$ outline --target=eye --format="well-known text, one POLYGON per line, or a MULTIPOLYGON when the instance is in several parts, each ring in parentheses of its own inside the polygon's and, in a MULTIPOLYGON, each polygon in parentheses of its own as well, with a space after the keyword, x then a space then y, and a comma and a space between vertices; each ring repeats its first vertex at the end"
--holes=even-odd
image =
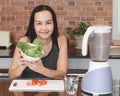
POLYGON ((47 24, 52 24, 53 22, 52 21, 48 21, 47 24))
POLYGON ((51 22, 47 22, 47 24, 51 24, 51 22))
POLYGON ((37 22, 36 21, 36 25, 41 25, 43 23, 37 22))
POLYGON ((41 25, 42 23, 43 22, 35 21, 36 26, 37 25, 41 25))

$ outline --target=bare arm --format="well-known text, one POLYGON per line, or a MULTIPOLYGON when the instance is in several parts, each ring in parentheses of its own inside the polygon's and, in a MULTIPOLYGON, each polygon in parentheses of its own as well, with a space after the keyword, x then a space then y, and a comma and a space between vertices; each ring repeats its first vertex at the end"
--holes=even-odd
MULTIPOLYGON (((14 53, 14 54, 11 65, 9 69, 9 70, 8 74, 10 78, 19 78, 21 75, 26 66, 27 65, 23 65, 19 64, 21 59, 21 56, 20 51, 18 47, 16 47, 14 53)), ((25 41, 26 43, 26 40, 27 42, 26 37, 23 38, 19 41, 25 41)))

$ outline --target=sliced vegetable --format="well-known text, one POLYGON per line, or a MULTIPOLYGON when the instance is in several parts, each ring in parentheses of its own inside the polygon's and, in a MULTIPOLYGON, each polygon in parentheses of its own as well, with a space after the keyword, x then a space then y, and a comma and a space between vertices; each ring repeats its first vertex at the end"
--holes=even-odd
POLYGON ((30 82, 29 80, 26 84, 28 86, 42 86, 47 84, 47 81, 45 80, 38 80, 34 79, 30 82))

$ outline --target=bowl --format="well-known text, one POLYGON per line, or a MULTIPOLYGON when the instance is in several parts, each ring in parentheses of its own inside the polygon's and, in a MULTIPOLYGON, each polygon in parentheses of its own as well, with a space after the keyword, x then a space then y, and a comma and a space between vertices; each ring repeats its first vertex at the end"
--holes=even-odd
MULTIPOLYGON (((37 61, 43 56, 39 57, 32 57, 27 55, 21 50, 20 49, 21 55, 22 53, 23 58, 31 62, 32 61, 37 61)), ((32 46, 35 46, 35 44, 28 43, 32 46)), ((42 54, 44 54, 43 50, 42 49, 42 54)))

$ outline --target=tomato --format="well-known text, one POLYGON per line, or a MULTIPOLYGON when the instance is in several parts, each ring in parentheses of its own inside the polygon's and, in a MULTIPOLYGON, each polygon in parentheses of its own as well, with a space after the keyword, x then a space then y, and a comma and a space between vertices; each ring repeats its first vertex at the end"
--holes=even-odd
POLYGON ((37 84, 39 86, 43 85, 42 84, 40 80, 39 81, 37 84))
POLYGON ((38 80, 34 79, 30 82, 25 83, 27 84, 25 85, 29 86, 33 85, 31 86, 37 86, 35 85, 41 86, 47 84, 47 81, 45 80, 38 80))
POLYGON ((27 82, 26 84, 27 86, 31 86, 31 82, 27 82))
POLYGON ((45 80, 41 80, 42 85, 46 85, 47 83, 47 81, 45 80))
POLYGON ((32 85, 34 86, 38 84, 39 80, 32 80, 32 85))

